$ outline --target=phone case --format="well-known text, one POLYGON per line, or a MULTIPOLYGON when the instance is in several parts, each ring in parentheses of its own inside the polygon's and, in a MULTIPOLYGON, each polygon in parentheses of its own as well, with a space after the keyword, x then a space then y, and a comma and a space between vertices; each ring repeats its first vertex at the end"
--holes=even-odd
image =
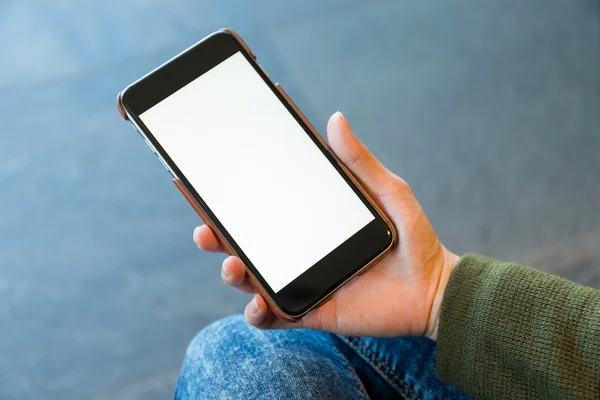
MULTIPOLYGON (((274 84, 284 99, 300 117, 309 129, 311 134, 316 137, 328 152, 333 156, 337 163, 362 193, 369 201, 383 220, 387 223, 390 228, 392 236, 392 240, 389 246, 366 265, 332 291, 329 295, 325 297, 312 307, 300 315, 289 315, 281 309, 262 286, 249 269, 246 269, 250 282, 263 297, 277 317, 284 320, 292 322, 297 322, 306 314, 312 310, 322 306, 331 299, 337 290, 350 280, 365 273, 387 255, 398 242, 398 235, 395 227, 385 213, 381 210, 379 206, 366 191, 346 166, 342 163, 322 137, 279 84, 274 82, 274 84)), ((204 223, 212 229, 221 244, 228 254, 237 256, 236 252, 224 237, 180 180, 175 178, 173 182, 183 196, 196 212, 204 223)), ((250 54, 256 61, 256 55, 236 32, 230 29, 225 28, 220 30, 226 32, 233 36, 240 44, 248 54, 250 54)), ((130 120, 129 119, 121 103, 121 92, 117 96, 117 108, 122 117, 126 120, 130 120)))

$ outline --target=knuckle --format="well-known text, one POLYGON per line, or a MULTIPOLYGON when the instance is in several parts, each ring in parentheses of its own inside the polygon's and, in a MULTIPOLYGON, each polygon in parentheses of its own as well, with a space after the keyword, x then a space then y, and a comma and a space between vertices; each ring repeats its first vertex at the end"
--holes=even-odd
POLYGON ((392 178, 390 182, 390 193, 399 193, 403 194, 412 193, 412 191, 408 183, 398 176, 392 173, 392 178))

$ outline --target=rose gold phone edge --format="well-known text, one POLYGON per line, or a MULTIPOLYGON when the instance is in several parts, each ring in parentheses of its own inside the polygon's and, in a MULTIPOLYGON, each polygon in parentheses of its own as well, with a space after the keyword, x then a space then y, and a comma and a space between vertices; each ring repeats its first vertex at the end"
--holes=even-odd
MULTIPOLYGON (((398 241, 398 236, 396 228, 389 218, 381 209, 348 168, 342 163, 319 133, 278 83, 272 81, 266 72, 267 77, 278 90, 285 100, 308 127, 310 132, 324 147, 372 206, 390 228, 392 239, 389 245, 373 259, 340 284, 323 296, 323 298, 308 309, 298 315, 292 315, 288 314, 280 308, 246 266, 246 271, 252 284, 258 292, 267 302, 269 306, 278 318, 292 322, 296 322, 312 310, 322 306, 332 298, 336 291, 356 276, 362 275, 389 254, 398 241)), ((173 183, 206 225, 210 227, 227 253, 231 255, 238 256, 234 249, 218 229, 201 206, 194 198, 180 180, 174 176, 173 183)), ((120 114, 126 121, 130 121, 134 127, 144 138, 147 144, 151 143, 144 133, 128 115, 121 101, 121 91, 117 96, 117 108, 120 114)), ((229 33, 240 44, 246 53, 256 60, 256 55, 236 32, 228 28, 224 28, 219 31, 229 33)), ((158 152, 156 152, 157 156, 170 173, 174 175, 158 152)), ((175 59, 188 50, 188 48, 163 64, 166 64, 175 59)))

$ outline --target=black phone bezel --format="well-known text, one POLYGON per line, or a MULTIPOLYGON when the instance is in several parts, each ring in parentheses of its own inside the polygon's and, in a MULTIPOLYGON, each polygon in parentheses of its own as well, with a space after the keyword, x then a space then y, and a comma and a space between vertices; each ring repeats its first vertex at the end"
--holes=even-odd
MULTIPOLYGON (((392 228, 365 196, 337 162, 335 158, 312 132, 310 128, 277 88, 253 57, 230 32, 220 31, 212 34, 129 86, 121 94, 121 104, 129 116, 141 130, 175 175, 183 184, 252 273, 279 308, 289 316, 300 316, 318 304, 345 282, 373 260, 393 245, 392 228), (266 84, 284 105, 338 172, 375 217, 371 222, 282 289, 276 293, 270 287, 256 268, 209 207, 155 138, 138 116, 231 56, 240 51, 266 84)), ((285 229, 293 229, 293 227, 281 227, 274 235, 285 234, 285 229)))

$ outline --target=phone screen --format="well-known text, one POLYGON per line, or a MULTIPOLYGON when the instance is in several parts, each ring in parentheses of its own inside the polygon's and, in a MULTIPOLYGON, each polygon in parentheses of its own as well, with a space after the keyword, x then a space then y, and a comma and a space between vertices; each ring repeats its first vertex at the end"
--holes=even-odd
POLYGON ((278 292, 376 218, 332 165, 284 105, 241 53, 237 52, 216 66, 141 114, 139 117, 259 272, 274 292, 278 292))

